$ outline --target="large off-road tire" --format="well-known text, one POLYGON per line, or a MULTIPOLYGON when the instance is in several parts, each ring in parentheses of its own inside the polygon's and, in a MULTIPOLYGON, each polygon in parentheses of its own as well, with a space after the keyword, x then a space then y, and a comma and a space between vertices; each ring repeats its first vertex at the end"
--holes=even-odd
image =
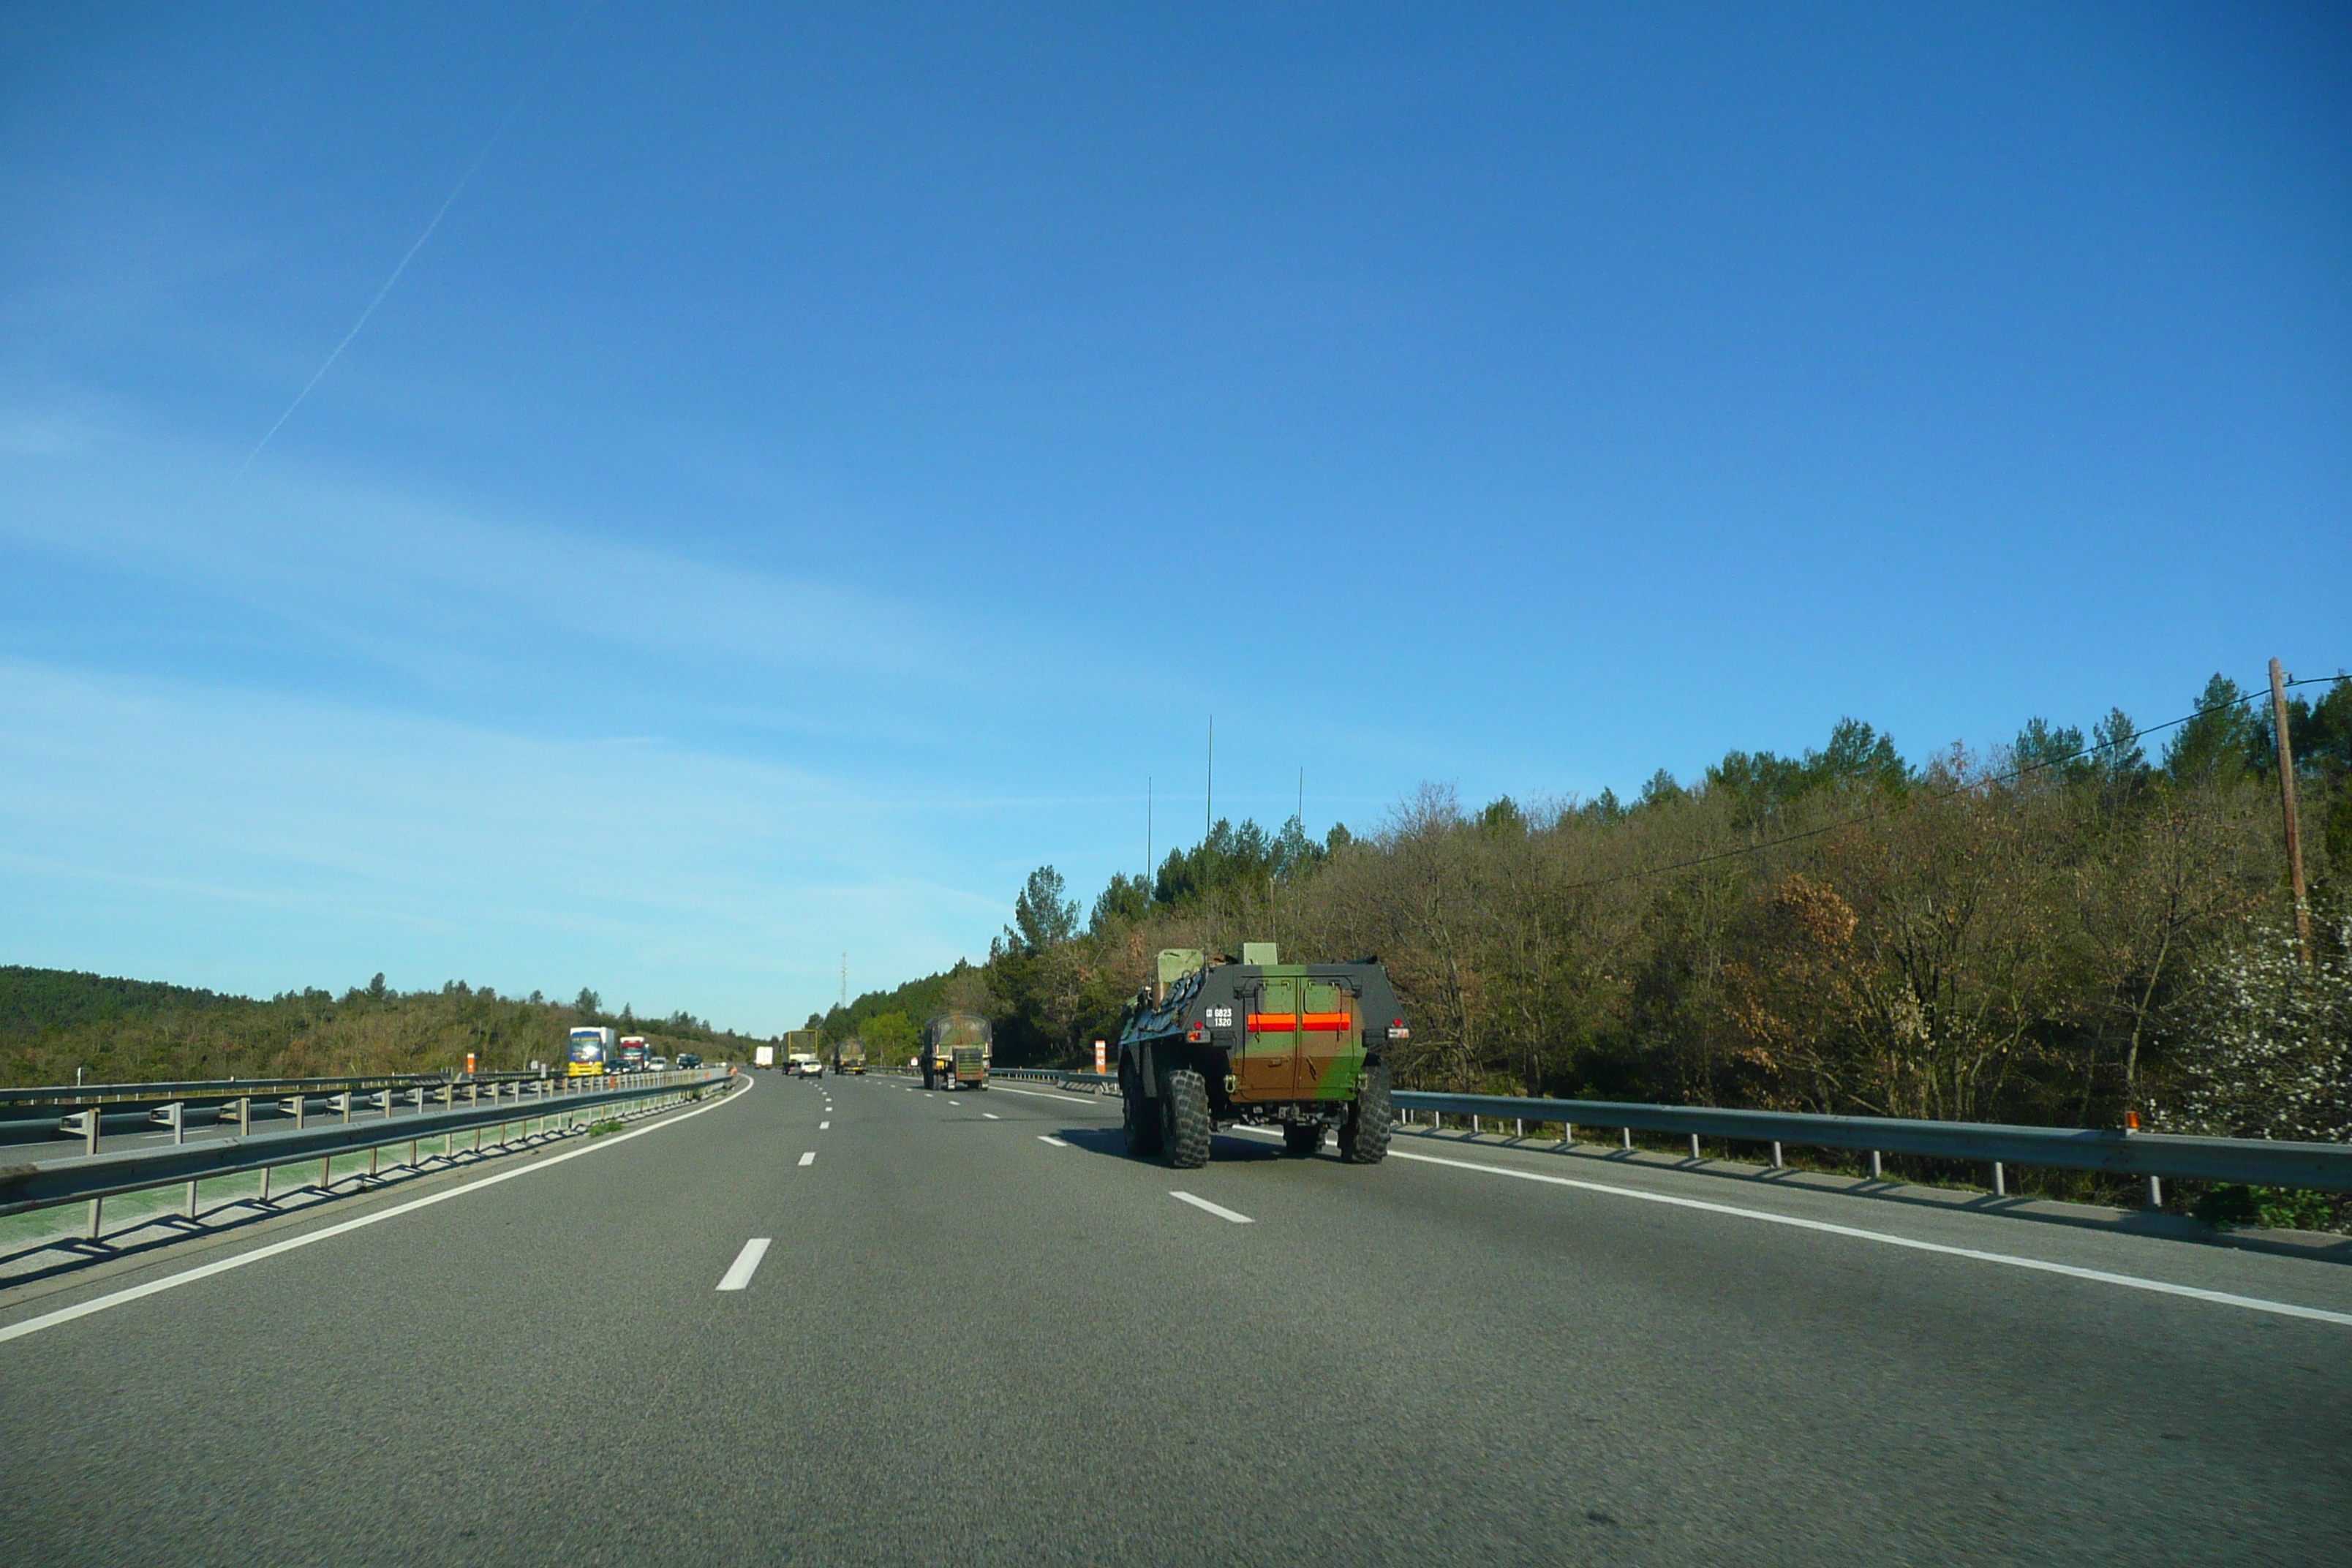
POLYGON ((1391 1118, 1389 1073, 1384 1064, 1367 1064, 1360 1080, 1359 1092, 1339 1132, 1340 1156, 1346 1163, 1379 1163, 1387 1154, 1391 1135, 1391 1118))
POLYGON ((1147 1157, 1158 1154, 1163 1144, 1157 1104, 1143 1096, 1139 1084, 1128 1074, 1122 1073, 1122 1107, 1126 1150, 1130 1156, 1147 1157))
POLYGON ((934 1069, 927 1066, 922 1070, 923 1086, 926 1091, 934 1091, 936 1076, 934 1069))
POLYGON ((1205 1084, 1201 1074, 1189 1068, 1169 1072, 1162 1080, 1163 1135, 1170 1164, 1176 1169, 1198 1169, 1209 1163, 1213 1129, 1205 1084))
POLYGON ((1286 1123, 1283 1127, 1285 1154, 1293 1157, 1307 1157, 1315 1154, 1321 1146, 1325 1130, 1318 1122, 1310 1124, 1286 1123))

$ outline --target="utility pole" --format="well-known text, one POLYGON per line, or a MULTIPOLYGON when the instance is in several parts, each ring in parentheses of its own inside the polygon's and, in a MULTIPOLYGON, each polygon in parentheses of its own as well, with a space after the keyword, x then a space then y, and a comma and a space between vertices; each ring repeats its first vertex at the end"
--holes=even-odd
POLYGON ((2289 712, 2284 694, 2285 676, 2278 658, 2268 661, 2276 753, 2282 797, 2285 846, 2289 867, 2290 885, 2301 957, 2306 970, 2314 962, 2308 903, 2300 847, 2293 757, 2289 731, 2289 712))

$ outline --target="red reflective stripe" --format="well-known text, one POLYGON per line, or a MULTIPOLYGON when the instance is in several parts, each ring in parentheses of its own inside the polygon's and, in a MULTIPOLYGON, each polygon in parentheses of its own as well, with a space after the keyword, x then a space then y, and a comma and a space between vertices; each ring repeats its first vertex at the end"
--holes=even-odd
POLYGON ((1306 1030, 1312 1032, 1346 1031, 1353 1025, 1352 1015, 1346 1013, 1311 1014, 1306 1015, 1304 1025, 1306 1030))
POLYGON ((1297 1014, 1260 1014, 1253 1013, 1248 1016, 1247 1029, 1253 1033, 1278 1032, 1290 1033, 1297 1029, 1297 1014))

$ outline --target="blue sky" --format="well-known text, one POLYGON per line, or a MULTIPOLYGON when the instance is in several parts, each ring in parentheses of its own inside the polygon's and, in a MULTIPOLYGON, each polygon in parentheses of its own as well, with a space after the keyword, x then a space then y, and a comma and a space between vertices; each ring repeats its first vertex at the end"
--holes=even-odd
POLYGON ((2299 5, 783 8, 600 3, 534 6, 10 6, 0 31, 0 958, 247 990, 463 978, 780 1029, 850 986, 883 985, 984 950, 1028 868, 1051 861, 1085 892, 1143 860, 1148 777, 1162 847, 1199 831, 1205 727, 1216 716, 1218 812, 1286 816, 1304 766, 1307 826, 1370 826, 1424 779, 1476 800, 1628 792, 1660 765, 1688 778, 1727 748, 1802 749, 1848 713, 1886 728, 1908 753, 2002 741, 2029 718, 2174 717, 2212 672, 2326 674, 2352 661, 2352 25, 2340 8, 2299 5), (345 351, 254 455, 446 201, 447 211, 345 351))

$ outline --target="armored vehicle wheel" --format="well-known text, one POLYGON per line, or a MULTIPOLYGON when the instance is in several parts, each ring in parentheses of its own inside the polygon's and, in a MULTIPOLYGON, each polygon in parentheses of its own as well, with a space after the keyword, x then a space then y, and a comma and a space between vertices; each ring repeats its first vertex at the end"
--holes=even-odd
POLYGON ((1205 1166, 1210 1159, 1212 1125, 1204 1080, 1196 1070, 1180 1069, 1168 1073, 1162 1082, 1163 1135, 1171 1164, 1177 1169, 1194 1169, 1205 1166))
POLYGON ((923 1086, 926 1091, 932 1091, 935 1087, 935 1071, 927 1066, 922 1072, 923 1086))
POLYGON ((1285 1152, 1291 1157, 1305 1157, 1313 1155, 1321 1146, 1324 1130, 1320 1123, 1307 1124, 1286 1123, 1283 1129, 1285 1152))
POLYGON ((1390 1079, 1385 1064, 1367 1064, 1360 1078, 1357 1100, 1350 1107, 1339 1131, 1339 1141, 1342 1161, 1353 1163, 1379 1163, 1387 1154, 1391 1135, 1390 1079))
POLYGON ((1158 1154, 1161 1149, 1160 1125, 1156 1105, 1143 1098, 1137 1086, 1123 1081, 1123 1127, 1127 1152, 1131 1156, 1143 1157, 1158 1154))

